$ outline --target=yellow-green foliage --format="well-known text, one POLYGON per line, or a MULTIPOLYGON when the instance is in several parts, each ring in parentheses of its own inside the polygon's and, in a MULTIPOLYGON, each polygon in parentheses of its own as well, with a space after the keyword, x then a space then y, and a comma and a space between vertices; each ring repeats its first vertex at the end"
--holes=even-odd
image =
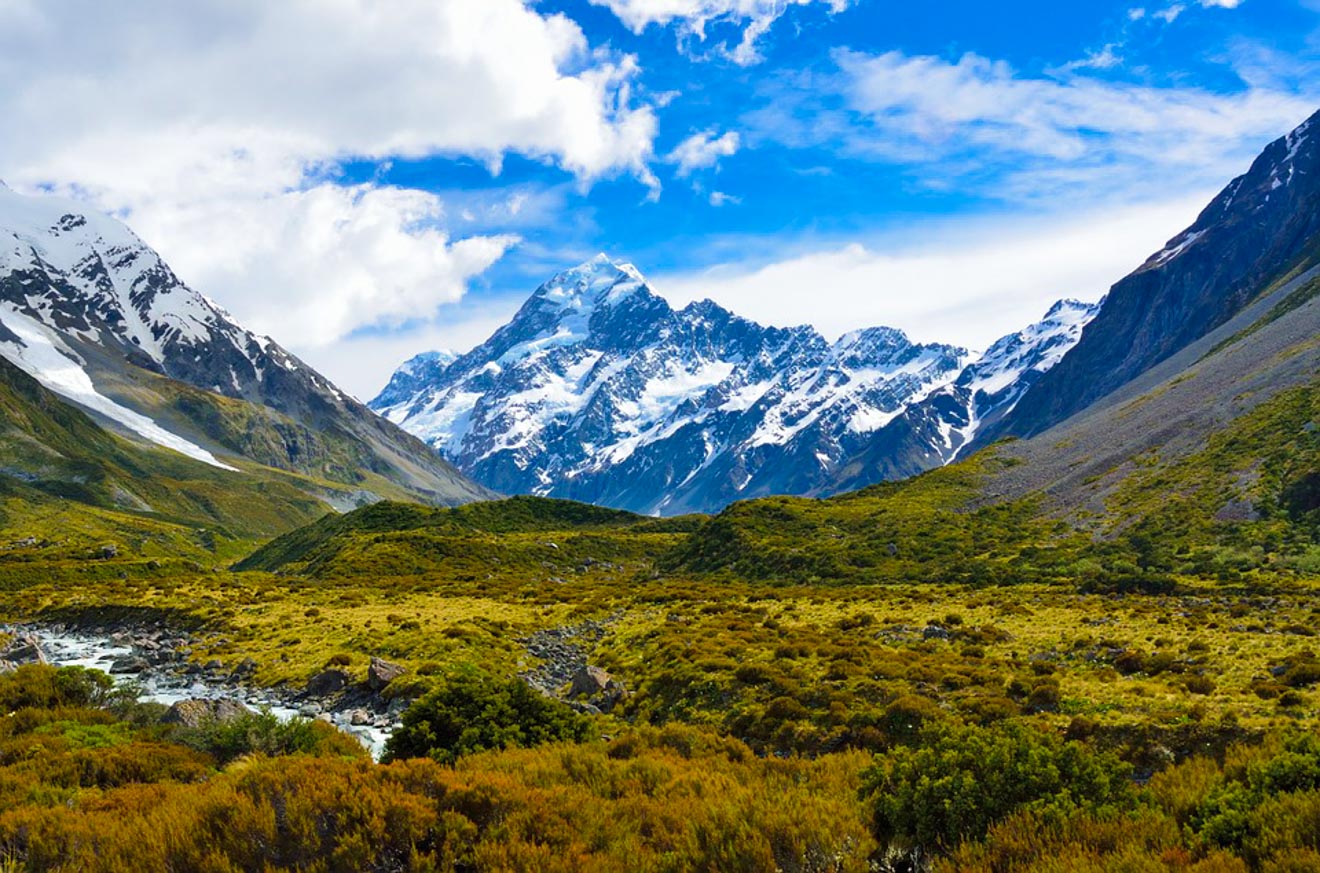
POLYGON ((465 758, 456 770, 423 759, 382 766, 335 759, 300 757, 250 761, 197 785, 151 780, 73 795, 60 804, 30 804, 0 812, 0 842, 25 870, 324 870, 328 871, 445 870, 598 871, 637 870, 807 870, 864 871, 871 844, 857 796, 862 758, 844 754, 814 762, 758 760, 740 743, 687 729, 636 732, 612 742, 493 753, 465 758))

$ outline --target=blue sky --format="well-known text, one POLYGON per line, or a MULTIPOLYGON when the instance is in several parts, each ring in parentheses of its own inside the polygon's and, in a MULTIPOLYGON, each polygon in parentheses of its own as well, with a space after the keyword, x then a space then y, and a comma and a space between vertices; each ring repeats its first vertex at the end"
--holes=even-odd
POLYGON ((601 251, 636 263, 674 303, 707 296, 766 323, 814 323, 829 335, 871 324, 894 324, 918 338, 982 346, 1039 315, 1059 296, 1096 297, 1175 233, 1266 144, 1320 108, 1320 15, 1315 0, 1204 0, 901 4, 868 0, 450 0, 385 5, 345 1, 329 16, 309 0, 291 0, 275 13, 255 2, 200 1, 183 12, 163 0, 129 0, 110 15, 81 0, 0 5, 0 52, 27 83, 0 94, 0 108, 32 132, 0 149, 0 176, 21 188, 59 188, 121 214, 192 283, 365 398, 411 353, 442 345, 461 351, 484 338, 548 275, 601 251), (168 45, 149 62, 129 47, 168 45), (88 46, 69 70, 70 47, 88 46))

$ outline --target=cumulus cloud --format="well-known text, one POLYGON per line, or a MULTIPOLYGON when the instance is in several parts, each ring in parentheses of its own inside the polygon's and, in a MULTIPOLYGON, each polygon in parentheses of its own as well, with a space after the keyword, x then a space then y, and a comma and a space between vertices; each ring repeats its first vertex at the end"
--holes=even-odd
POLYGON ((791 6, 823 5, 832 13, 842 12, 854 0, 589 0, 595 5, 608 7, 624 24, 636 33, 640 33, 651 24, 665 25, 678 22, 680 39, 694 38, 705 42, 708 27, 714 23, 730 23, 743 28, 740 43, 723 52, 736 63, 749 66, 762 59, 756 43, 791 6))
POLYGON ((737 152, 740 144, 740 135, 732 130, 716 137, 714 128, 691 135, 685 139, 666 156, 666 161, 677 165, 677 176, 686 177, 696 170, 714 167, 721 157, 731 156, 737 152))
POLYGON ((1064 297, 1094 300, 1190 222, 1213 193, 1207 190, 1176 200, 1067 215, 987 219, 922 226, 920 236, 892 237, 825 246, 761 264, 726 263, 695 273, 656 276, 653 285, 676 305, 708 297, 744 316, 773 325, 813 324, 830 338, 867 324, 902 328, 915 340, 950 342, 977 349, 1040 318, 1053 302, 1064 297))
POLYGON ((243 312, 249 327, 297 348, 315 347, 365 326, 393 326, 430 314, 437 305, 460 300, 468 280, 490 267, 518 238, 506 235, 475 236, 451 242, 439 223, 445 213, 439 199, 425 192, 392 187, 321 185, 272 197, 175 204, 155 209, 154 235, 162 248, 190 266, 191 281, 231 309, 243 312))
POLYGON ((120 213, 190 281, 256 326, 278 325, 277 335, 304 346, 331 343, 357 328, 431 313, 513 244, 514 238, 498 234, 454 240, 444 231, 443 203, 421 192, 334 184, 336 168, 348 159, 471 155, 495 168, 511 152, 558 165, 584 182, 625 172, 647 180, 657 122, 652 108, 635 101, 630 88, 638 70, 633 57, 591 48, 579 27, 563 16, 540 14, 517 0, 398 0, 384 5, 360 0, 198 0, 185 4, 162 0, 107 4, 93 0, 11 0, 0 6, 0 114, 7 128, 0 142, 0 175, 19 188, 54 187, 120 213))

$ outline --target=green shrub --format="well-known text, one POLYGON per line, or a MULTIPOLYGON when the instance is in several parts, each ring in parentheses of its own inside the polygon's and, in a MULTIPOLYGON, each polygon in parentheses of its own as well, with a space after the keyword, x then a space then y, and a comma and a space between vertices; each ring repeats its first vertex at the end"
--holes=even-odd
POLYGON ((0 675, 0 710, 12 711, 24 708, 89 707, 106 706, 119 701, 124 695, 116 691, 112 678, 101 671, 74 666, 59 668, 46 665, 33 664, 21 666, 11 673, 0 675))
POLYGON ((404 712, 401 725, 389 739, 385 756, 386 761, 426 757, 449 764, 462 755, 483 750, 533 746, 560 740, 583 742, 590 734, 590 722, 559 701, 543 696, 518 679, 499 680, 474 674, 462 674, 417 700, 404 712))
POLYGON ((299 718, 282 721, 268 710, 225 721, 209 721, 196 728, 180 730, 175 738, 182 744, 212 755, 222 766, 244 755, 257 754, 273 757, 297 754, 322 754, 361 757, 366 755, 365 749, 354 739, 323 722, 299 718))
POLYGON ((951 849, 965 840, 981 839, 992 825, 1020 809, 1061 816, 1077 810, 1099 810, 1130 805, 1133 797, 1126 766, 1112 756, 1094 753, 1080 744, 1016 724, 1000 724, 987 728, 939 726, 923 731, 920 747, 899 747, 880 757, 864 774, 864 793, 872 802, 874 832, 881 845, 935 851, 951 849))

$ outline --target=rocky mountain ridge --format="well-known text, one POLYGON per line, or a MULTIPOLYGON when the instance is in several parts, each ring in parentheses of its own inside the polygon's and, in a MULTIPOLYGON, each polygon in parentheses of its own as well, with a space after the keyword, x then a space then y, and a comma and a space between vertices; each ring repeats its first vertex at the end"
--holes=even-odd
POLYGON ((1027 392, 1010 416, 981 432, 978 445, 1005 436, 1031 436, 1066 420, 1233 318, 1255 299, 1320 262, 1320 112, 1266 147, 1247 172, 1230 182, 1189 227, 1112 288, 1104 305, 1072 353, 1027 392))
POLYGON ((64 198, 21 195, 0 184, 0 354, 51 389, 125 435, 164 446, 215 466, 230 469, 244 460, 355 487, 374 477, 420 499, 447 504, 490 496, 410 436, 383 421, 272 340, 247 331, 223 309, 182 282, 158 254, 119 221, 64 198))
POLYGON ((984 421, 993 421, 1074 343, 1095 306, 1061 300, 1041 323, 997 342, 982 356, 952 345, 912 343, 901 331, 883 327, 852 331, 832 344, 811 327, 765 328, 704 299, 676 310, 652 290, 636 267, 600 256, 555 276, 536 290, 510 322, 468 354, 426 353, 406 362, 370 406, 430 444, 472 477, 496 490, 582 500, 651 514, 717 510, 733 500, 778 493, 818 493, 832 489, 840 469, 887 432, 905 432, 902 476, 952 460, 984 421))

